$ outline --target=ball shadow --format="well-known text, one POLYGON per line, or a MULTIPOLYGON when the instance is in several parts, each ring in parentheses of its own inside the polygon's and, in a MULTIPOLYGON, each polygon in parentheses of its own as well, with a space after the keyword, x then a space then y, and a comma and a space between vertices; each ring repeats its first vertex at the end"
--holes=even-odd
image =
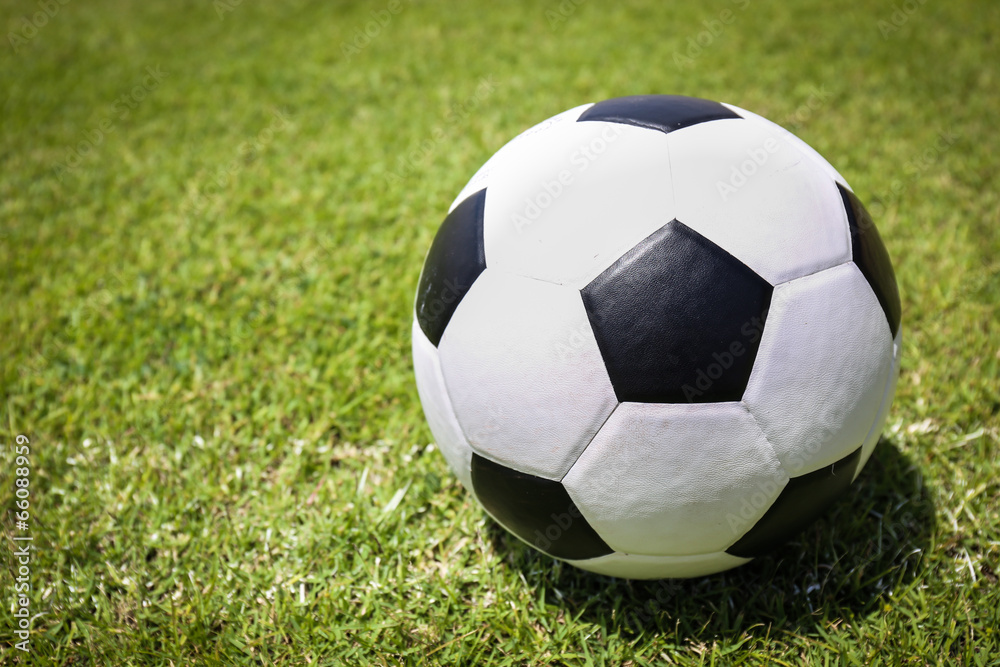
POLYGON ((934 526, 935 509, 916 465, 893 441, 883 438, 864 470, 846 494, 827 513, 792 541, 771 553, 733 570, 700 578, 647 581, 628 580, 591 574, 553 559, 525 545, 490 520, 486 535, 511 566, 520 570, 529 585, 544 592, 546 603, 564 608, 566 612, 623 634, 670 633, 676 642, 699 642, 722 636, 736 636, 754 626, 753 634, 780 631, 807 634, 829 621, 881 611, 888 598, 919 575, 922 555, 927 549, 934 526))

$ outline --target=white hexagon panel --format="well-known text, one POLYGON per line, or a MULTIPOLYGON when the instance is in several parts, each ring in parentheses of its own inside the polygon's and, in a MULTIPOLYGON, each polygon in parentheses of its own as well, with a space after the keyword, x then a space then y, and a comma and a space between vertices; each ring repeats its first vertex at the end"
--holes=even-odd
POLYGON ((871 288, 856 265, 850 262, 818 273, 781 284, 774 289, 760 350, 743 399, 773 446, 781 462, 792 475, 808 473, 839 460, 863 443, 878 413, 890 375, 893 342, 888 322, 871 288))
POLYGON ((626 125, 604 122, 562 123, 518 141, 517 147, 491 170, 484 219, 485 256, 488 266, 519 275, 580 288, 630 248, 674 218, 673 193, 666 135, 626 125))
POLYGON ((579 510, 612 549, 629 554, 687 556, 724 551, 765 514, 789 479, 770 445, 746 407, 739 403, 685 404, 622 403, 562 481, 579 510))
POLYGON ((851 257, 848 221, 835 184, 824 170, 776 132, 756 122, 735 118, 697 126, 669 135, 671 158, 674 163, 677 218, 736 257, 773 285, 843 263, 851 257))
POLYGON ((456 311, 441 340, 439 350, 444 379, 459 423, 472 449, 490 459, 544 478, 560 480, 613 410, 617 402, 578 290, 504 272, 487 267, 456 311))

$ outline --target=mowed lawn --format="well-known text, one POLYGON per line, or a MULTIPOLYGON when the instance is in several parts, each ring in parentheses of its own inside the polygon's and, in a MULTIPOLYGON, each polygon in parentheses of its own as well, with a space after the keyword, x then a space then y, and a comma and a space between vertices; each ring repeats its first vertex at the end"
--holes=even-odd
POLYGON ((1000 527, 997 454, 1000 401, 1000 132, 1000 5, 994 2, 655 2, 345 2, 0 0, 0 383, 2 547, 0 551, 0 664, 327 665, 995 664, 1000 651, 1000 527), (849 496, 791 544, 738 570, 694 580, 631 582, 582 573, 533 551, 495 526, 450 474, 425 423, 413 383, 409 344, 412 301, 422 258, 451 200, 483 161, 519 131, 566 108, 615 96, 641 93, 689 94, 734 103, 787 126, 831 160, 869 205, 895 264, 903 303, 904 352, 898 392, 882 443, 849 496), (30 536, 30 654, 16 647, 20 537, 30 536), (17 479, 28 479, 28 521, 17 524, 17 479), (17 436, 28 442, 27 467, 16 463, 17 436))

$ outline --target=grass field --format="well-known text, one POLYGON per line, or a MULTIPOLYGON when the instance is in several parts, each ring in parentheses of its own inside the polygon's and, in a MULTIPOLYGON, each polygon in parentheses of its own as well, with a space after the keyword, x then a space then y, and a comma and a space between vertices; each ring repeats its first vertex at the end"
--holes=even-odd
POLYGON ((846 2, 603 3, 579 0, 546 3, 346 2, 0 0, 4 42, 0 47, 0 380, 2 403, 0 663, 72 665, 721 664, 997 664, 1000 654, 1000 527, 997 446, 1000 435, 1000 158, 1000 5, 994 2, 846 2), (470 499, 433 448, 414 388, 409 348, 412 300, 423 255, 451 200, 483 160, 522 129, 571 106, 622 94, 682 93, 731 102, 788 126, 836 165, 872 211, 895 263, 903 301, 904 352, 898 393, 883 440, 851 495, 793 543, 738 570, 692 581, 632 582, 588 575, 534 552, 496 527, 470 499), (17 649, 17 536, 30 535, 30 654, 17 649), (30 516, 26 530, 16 524, 16 436, 28 440, 30 516))

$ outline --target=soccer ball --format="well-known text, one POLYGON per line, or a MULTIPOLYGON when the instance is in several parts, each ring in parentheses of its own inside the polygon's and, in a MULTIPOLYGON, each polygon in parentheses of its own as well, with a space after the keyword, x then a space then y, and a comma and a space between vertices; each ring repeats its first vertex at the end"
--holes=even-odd
POLYGON ((874 450, 893 398, 900 359, 900 301, 891 262, 871 218, 842 176, 813 149, 781 127, 739 107, 696 98, 652 95, 618 98, 574 108, 525 131, 495 154, 459 193, 430 248, 418 283, 412 339, 418 393, 436 443, 459 478, 492 517, 517 537, 556 558, 593 572, 629 578, 693 577, 733 568, 775 547, 806 526, 849 487, 874 450))

